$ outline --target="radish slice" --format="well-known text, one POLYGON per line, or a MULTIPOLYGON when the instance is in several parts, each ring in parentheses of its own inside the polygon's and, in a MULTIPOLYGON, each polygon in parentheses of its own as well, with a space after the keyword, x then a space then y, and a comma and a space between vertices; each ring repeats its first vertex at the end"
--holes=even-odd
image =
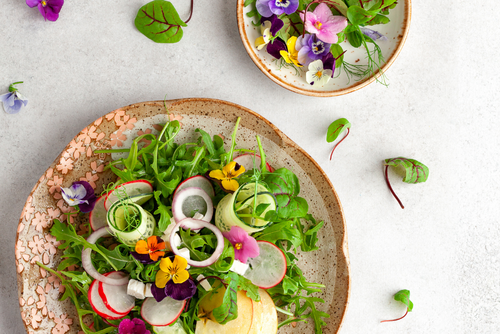
POLYGON ((206 192, 211 198, 214 198, 215 194, 214 189, 211 182, 205 177, 201 175, 197 175, 187 179, 180 183, 174 192, 173 196, 175 197, 176 193, 181 190, 184 189, 191 187, 196 187, 200 188, 206 192))
POLYGON ((179 229, 179 228, 195 230, 199 230, 204 227, 210 229, 215 235, 217 239, 217 245, 214 252, 208 259, 201 261, 195 261, 190 259, 186 259, 188 264, 194 267, 205 267, 210 265, 216 262, 222 253, 224 246, 224 238, 220 230, 214 225, 210 223, 201 220, 197 220, 192 218, 185 218, 179 222, 175 225, 170 236, 170 243, 173 253, 177 255, 182 256, 178 247, 181 243, 175 237, 179 229))
POLYGON ((194 212, 202 212, 206 207, 206 211, 204 214, 203 221, 210 222, 212 218, 213 214, 213 205, 212 201, 210 197, 205 191, 200 188, 196 187, 191 187, 180 190, 173 198, 172 207, 172 213, 176 223, 188 217, 186 216, 194 212))
POLYGON ((282 250, 275 245, 266 241, 260 240, 258 241, 259 249, 259 254, 257 257, 248 259, 248 263, 250 267, 243 276, 251 281, 255 285, 264 289, 272 288, 281 282, 286 274, 287 266, 286 258, 282 250))
POLYGON ((176 300, 169 297, 165 297, 161 302, 157 302, 154 298, 148 297, 150 298, 146 298, 141 308, 141 315, 143 319, 153 326, 167 326, 173 323, 179 317, 183 310, 186 303, 186 300, 180 301, 176 300))
MULTIPOLYGON (((128 285, 113 286, 99 281, 98 291, 100 296, 103 301, 105 306, 111 311, 118 314, 128 314, 132 310, 135 305, 135 298, 127 294, 127 289, 128 285)), ((126 276, 123 272, 110 272, 105 274, 106 277, 117 278, 122 278, 126 276)))
POLYGON ((98 280, 94 280, 91 285, 88 291, 88 298, 91 305, 95 312, 102 317, 109 320, 114 320, 122 318, 126 315, 124 314, 118 314, 113 312, 106 307, 98 292, 98 286, 99 282, 98 280))
MULTIPOLYGON (((259 155, 255 154, 246 153, 238 156, 233 159, 235 162, 244 167, 246 171, 254 168, 254 158, 255 160, 255 167, 260 170, 261 158, 259 155)), ((274 169, 270 164, 266 162, 266 167, 267 171, 272 172, 274 171, 274 169)))
MULTIPOLYGON (((94 267, 91 260, 91 253, 92 249, 87 248, 82 251, 82 266, 89 275, 95 279, 107 284, 112 285, 127 285, 129 280, 128 276, 123 277, 119 278, 107 277, 99 273, 94 267)), ((102 227, 94 232, 87 238, 87 242, 94 244, 100 237, 112 236, 107 227, 102 227)))
POLYGON ((119 185, 114 189, 108 193, 104 203, 105 208, 107 210, 117 201, 125 195, 129 197, 133 197, 139 195, 151 194, 151 196, 146 199, 146 197, 139 199, 143 203, 133 202, 140 205, 144 203, 150 198, 151 198, 154 190, 153 186, 149 181, 145 180, 134 180, 119 185))
POLYGON ((107 195, 102 195, 96 201, 94 209, 90 212, 89 217, 89 219, 90 225, 93 231, 95 231, 100 228, 108 226, 107 219, 107 211, 104 205, 105 199, 107 195))

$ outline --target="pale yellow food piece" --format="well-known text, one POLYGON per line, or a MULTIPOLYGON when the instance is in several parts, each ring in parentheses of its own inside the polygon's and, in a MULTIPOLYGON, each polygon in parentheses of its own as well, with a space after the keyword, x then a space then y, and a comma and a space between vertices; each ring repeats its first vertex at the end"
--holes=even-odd
POLYGON ((261 299, 260 303, 262 303, 263 308, 262 312, 263 316, 262 323, 262 327, 260 333, 265 334, 277 334, 277 329, 278 321, 276 308, 274 303, 272 299, 268 293, 264 290, 259 288, 259 292, 261 299))

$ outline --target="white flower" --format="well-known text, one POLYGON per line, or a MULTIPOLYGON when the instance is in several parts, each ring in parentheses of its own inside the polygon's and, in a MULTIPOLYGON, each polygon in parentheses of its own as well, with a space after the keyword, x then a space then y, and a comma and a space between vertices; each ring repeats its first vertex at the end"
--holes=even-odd
POLYGON ((265 21, 261 26, 261 32, 262 36, 258 37, 255 41, 255 47, 259 50, 263 49, 269 42, 270 40, 271 34, 270 30, 272 25, 270 21, 265 21))
POLYGON ((325 85, 330 79, 332 75, 332 70, 326 69, 323 68, 323 61, 319 59, 309 64, 308 71, 306 74, 306 79, 309 84, 314 85, 314 84, 321 85, 325 85))

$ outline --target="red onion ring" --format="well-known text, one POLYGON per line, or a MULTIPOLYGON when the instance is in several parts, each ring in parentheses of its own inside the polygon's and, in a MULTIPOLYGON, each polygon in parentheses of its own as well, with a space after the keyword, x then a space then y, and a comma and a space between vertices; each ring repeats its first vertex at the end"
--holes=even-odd
POLYGON ((208 222, 201 220, 190 218, 185 218, 177 223, 174 227, 170 236, 170 243, 173 253, 177 255, 181 256, 178 251, 179 244, 175 241, 174 236, 181 227, 184 229, 199 230, 205 227, 211 230, 215 235, 217 239, 217 244, 216 248, 214 252, 208 259, 201 261, 187 260, 188 264, 194 267, 206 267, 214 263, 218 260, 222 253, 224 248, 224 238, 221 231, 214 225, 208 222))
MULTIPOLYGON (((92 248, 87 248, 82 251, 82 266, 89 275, 95 279, 104 283, 115 286, 124 285, 128 284, 129 279, 129 275, 119 278, 113 278, 105 276, 99 273, 94 267, 91 260, 91 256, 92 248)), ((87 239, 87 242, 94 244, 98 239, 102 237, 111 236, 111 234, 107 227, 102 227, 93 232, 87 239)))
POLYGON ((172 213, 176 222, 179 222, 184 219, 190 217, 186 217, 183 212, 182 209, 183 202, 189 197, 194 196, 198 196, 202 198, 206 203, 207 207, 207 211, 202 219, 202 220, 206 222, 210 222, 212 218, 213 214, 213 204, 212 200, 208 194, 202 189, 198 187, 190 187, 183 189, 179 190, 175 195, 173 199, 172 206, 172 213))

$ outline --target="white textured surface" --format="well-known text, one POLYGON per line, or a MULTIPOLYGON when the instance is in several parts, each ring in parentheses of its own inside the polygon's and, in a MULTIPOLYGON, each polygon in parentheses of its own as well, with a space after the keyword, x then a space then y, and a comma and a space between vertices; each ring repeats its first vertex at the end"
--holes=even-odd
MULTIPOLYGON (((247 107, 266 117, 308 152, 328 174, 341 199, 347 221, 351 262, 352 294, 342 333, 497 333, 500 329, 500 180, 499 100, 500 96, 499 43, 495 1, 414 1, 410 34, 402 53, 387 73, 390 83, 389 89, 375 83, 347 96, 322 99, 294 94, 273 83, 258 70, 244 51, 237 29, 234 1, 195 1, 195 12, 181 42, 174 45, 157 45, 138 33, 132 23, 138 8, 146 2, 137 0, 96 2, 67 1, 57 22, 44 22, 37 10, 28 8, 23 1, 5 0, 0 11, 0 92, 6 92, 10 82, 25 80, 19 88, 30 100, 26 110, 16 115, 0 114, 1 225, 0 244, 0 326, 2 333, 24 333, 24 328, 18 308, 14 255, 14 243, 18 219, 25 201, 36 181, 70 140, 86 125, 108 112, 132 103, 167 98, 204 97, 227 100, 247 107), (409 185, 394 180, 393 184, 407 208, 402 211, 387 189, 383 176, 382 159, 404 155, 421 161, 431 168, 429 180, 425 184, 409 185), (353 125, 350 135, 335 152, 333 161, 327 160, 331 147, 324 139, 328 123, 345 116, 353 125), (401 288, 410 288, 415 309, 405 320, 395 323, 379 324, 379 320, 399 317, 405 308, 392 300, 392 295, 401 288)), ((175 2, 183 18, 188 14, 188 1, 175 2)))

